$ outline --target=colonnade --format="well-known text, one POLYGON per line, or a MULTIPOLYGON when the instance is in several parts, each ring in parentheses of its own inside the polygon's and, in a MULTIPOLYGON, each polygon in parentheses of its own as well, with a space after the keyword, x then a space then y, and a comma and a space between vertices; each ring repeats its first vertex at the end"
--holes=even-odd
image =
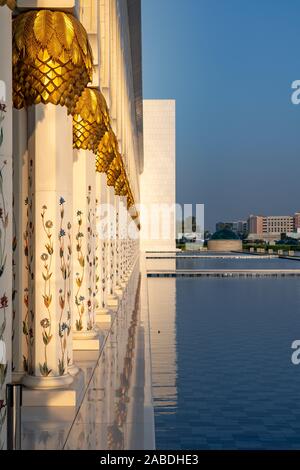
MULTIPOLYGON (((39 389, 64 388, 72 383, 74 375, 78 370, 73 360, 74 340, 86 342, 98 336, 97 320, 116 308, 133 270, 139 249, 139 223, 135 203, 139 202, 139 179, 137 133, 134 113, 131 64, 129 58, 130 48, 124 3, 114 0, 95 1, 96 13, 87 9, 84 1, 80 2, 80 9, 68 12, 33 8, 29 12, 20 10, 8 28, 0 31, 0 42, 6 44, 11 53, 1 57, 8 69, 13 63, 13 76, 0 77, 5 86, 6 95, 0 99, 8 108, 4 145, 8 172, 3 198, 7 214, 5 232, 7 242, 4 248, 8 266, 4 273, 6 285, 1 295, 13 299, 5 306, 11 313, 10 323, 0 319, 6 331, 0 334, 7 347, 7 365, 1 372, 2 396, 6 382, 22 380, 28 388, 39 389), (8 254, 12 245, 12 259, 8 254), (7 95, 12 94, 13 102, 7 95)), ((0 15, 7 22, 11 22, 11 12, 3 1, 0 15)))

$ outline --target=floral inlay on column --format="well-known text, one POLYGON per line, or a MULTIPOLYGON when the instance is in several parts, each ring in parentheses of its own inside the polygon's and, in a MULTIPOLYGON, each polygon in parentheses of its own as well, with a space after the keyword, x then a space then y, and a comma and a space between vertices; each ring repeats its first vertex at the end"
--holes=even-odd
MULTIPOLYGON (((4 387, 6 380, 8 365, 5 357, 1 357, 0 358, 0 438, 1 436, 3 427, 5 423, 6 419, 6 407, 4 399, 4 387), (3 363, 4 360, 7 363, 3 363)), ((0 341, 4 341, 4 335, 6 328, 6 310, 8 306, 8 300, 7 295, 3 294, 0 300, 0 310, 1 314, 0 327, 0 341)), ((3 447, 3 444, 0 440, 0 451, 3 447)), ((1 351, 0 355, 1 356, 1 351)))
MULTIPOLYGON (((32 298, 33 294, 33 287, 32 283, 28 283, 29 287, 25 287, 24 290, 23 301, 25 309, 25 313, 23 323, 23 335, 25 336, 26 348, 26 355, 23 353, 23 370, 29 374, 33 374, 33 362, 32 358, 34 339, 34 332, 33 328, 34 324, 34 312, 32 308, 29 304, 29 297, 32 298)), ((33 247, 29 240, 33 240, 34 226, 32 220, 32 198, 25 198, 25 204, 27 207, 27 218, 26 229, 23 235, 24 256, 25 268, 28 274, 28 279, 33 280, 34 278, 33 265, 32 267, 33 259, 33 247)), ((32 161, 30 161, 29 172, 29 191, 32 187, 32 161)))
MULTIPOLYGON (((5 159, 0 170, 0 201, 1 205, 0 210, 1 232, 0 241, 0 276, 2 276, 5 269, 7 256, 6 253, 6 241, 7 235, 8 219, 8 215, 6 207, 3 184, 3 171, 7 163, 5 159)), ((2 127, 0 130, 0 147, 1 145, 1 139, 2 127)), ((1 124, 1 117, 0 119, 0 126, 1 124)))
MULTIPOLYGON (((17 293, 16 276, 16 262, 17 264, 16 255, 16 250, 18 245, 17 236, 16 224, 14 208, 15 200, 14 202, 14 195, 13 198, 12 204, 13 210, 13 227, 12 250, 12 276, 13 280, 12 299, 12 345, 16 336, 17 338, 16 331, 16 309, 15 302, 17 293)), ((12 353, 12 371, 15 371, 16 365, 14 360, 14 356, 12 353)))
POLYGON ((85 307, 84 302, 85 298, 81 295, 81 291, 82 285, 84 278, 84 274, 85 260, 82 249, 82 238, 85 236, 82 232, 82 212, 77 210, 77 224, 76 243, 77 259, 79 266, 79 272, 76 273, 76 282, 77 290, 75 296, 75 303, 77 310, 77 317, 75 325, 77 331, 83 331, 83 323, 82 319, 85 311, 85 307))
POLYGON ((102 282, 101 280, 102 288, 102 307, 104 310, 105 306, 105 301, 106 283, 106 243, 103 239, 101 252, 102 260, 102 282))
POLYGON ((59 243, 60 263, 61 275, 62 273, 63 286, 59 291, 59 304, 60 308, 59 331, 61 354, 58 365, 59 374, 62 375, 66 372, 66 365, 69 365, 70 361, 67 351, 67 340, 71 330, 71 257, 72 253, 71 234, 71 223, 67 222, 67 232, 63 229, 64 207, 65 199, 60 198, 60 220, 59 243), (67 243, 65 248, 65 238, 67 243))
MULTIPOLYGON (((65 211, 64 207, 65 201, 61 196, 59 201, 60 209, 60 221, 58 237, 59 243, 58 249, 59 249, 60 268, 62 279, 62 283, 59 290, 58 301, 60 311, 58 325, 58 330, 60 349, 60 356, 58 359, 58 369, 60 377, 65 374, 67 365, 70 361, 67 351, 67 341, 71 331, 71 258, 72 254, 71 239, 71 223, 67 222, 67 228, 65 229, 63 224, 65 211)), ((48 377, 52 370, 48 367, 47 349, 53 337, 52 330, 52 301, 53 297, 52 290, 52 265, 54 253, 53 230, 53 222, 50 218, 46 220, 47 206, 44 206, 41 214, 43 230, 46 236, 45 252, 40 256, 43 263, 43 270, 42 275, 44 283, 43 299, 46 313, 40 322, 44 347, 44 363, 39 365, 41 376, 48 377)))
POLYGON ((110 290, 109 294, 113 296, 114 284, 114 270, 115 254, 115 250, 114 229, 114 220, 111 219, 114 217, 114 211, 111 204, 110 215, 110 219, 109 223, 110 227, 109 229, 110 249, 110 290))
POLYGON ((119 276, 120 271, 120 267, 119 262, 120 264, 119 256, 120 252, 119 239, 119 211, 117 207, 116 214, 116 275, 117 283, 119 284, 120 281, 119 276))
MULTIPOLYGON (((94 294, 95 298, 95 306, 94 304, 95 309, 99 309, 99 304, 98 297, 99 291, 100 271, 100 266, 98 253, 99 249, 99 233, 98 235, 97 230, 96 228, 96 233, 94 234, 95 242, 94 251, 95 255, 94 257, 94 261, 95 267, 94 265, 95 271, 95 290, 94 294)), ((96 199, 95 204, 96 202, 96 207, 97 207, 99 203, 98 199, 96 199)))
POLYGON ((43 270, 42 275, 44 282, 44 291, 43 296, 46 313, 45 317, 40 322, 42 330, 42 335, 44 346, 44 364, 39 363, 39 368, 42 376, 47 377, 51 372, 48 366, 47 353, 47 349, 52 339, 52 329, 51 331, 52 324, 51 305, 52 301, 51 284, 51 278, 52 274, 51 268, 54 250, 53 245, 53 232, 52 234, 53 222, 50 220, 45 220, 47 210, 47 206, 43 206, 41 215, 43 228, 48 242, 45 244, 46 252, 42 253, 41 258, 43 262, 43 270))
POLYGON ((93 249, 93 236, 94 238, 93 229, 93 210, 91 206, 91 186, 88 187, 87 202, 88 211, 87 222, 87 254, 86 256, 88 272, 88 297, 87 301, 88 315, 87 330, 91 330, 94 325, 93 311, 94 289, 94 278, 95 252, 93 249))

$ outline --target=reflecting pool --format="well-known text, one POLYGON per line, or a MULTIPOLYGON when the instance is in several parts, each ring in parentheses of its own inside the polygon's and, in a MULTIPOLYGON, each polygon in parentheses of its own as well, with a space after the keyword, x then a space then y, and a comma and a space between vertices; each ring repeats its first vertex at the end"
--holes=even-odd
POLYGON ((148 278, 151 336, 153 388, 155 411, 156 447, 160 449, 300 449, 300 367, 291 363, 291 343, 296 339, 300 339, 300 280, 296 278, 186 278, 148 278))

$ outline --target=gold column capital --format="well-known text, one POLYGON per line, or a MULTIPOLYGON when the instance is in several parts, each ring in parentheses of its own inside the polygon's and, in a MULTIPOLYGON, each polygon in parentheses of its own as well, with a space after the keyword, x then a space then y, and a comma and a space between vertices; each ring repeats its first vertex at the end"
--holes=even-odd
POLYGON ((40 103, 66 106, 69 113, 73 111, 77 101, 86 86, 92 79, 92 66, 93 62, 91 49, 86 31, 79 21, 72 15, 61 11, 39 10, 33 10, 19 15, 13 19, 13 98, 14 106, 18 109, 40 103))
POLYGON ((118 151, 118 147, 117 140, 115 135, 110 128, 103 136, 99 144, 97 153, 96 162, 96 172, 107 172, 118 151))
POLYGON ((115 186, 116 182, 121 174, 122 170, 122 160, 121 156, 118 152, 115 158, 114 158, 107 171, 107 185, 110 186, 115 186))
POLYGON ((110 128, 110 122, 109 113, 105 99, 99 89, 86 87, 77 102, 74 110, 73 119, 73 147, 78 149, 91 150, 96 154, 98 149, 99 144, 106 131, 110 128))

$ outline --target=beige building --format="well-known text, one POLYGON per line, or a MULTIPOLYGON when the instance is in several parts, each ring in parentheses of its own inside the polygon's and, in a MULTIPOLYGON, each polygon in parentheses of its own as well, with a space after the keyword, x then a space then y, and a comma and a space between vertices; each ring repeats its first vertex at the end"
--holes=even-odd
POLYGON ((176 212, 175 208, 176 198, 176 156, 175 139, 176 133, 175 100, 144 100, 144 117, 143 121, 144 129, 144 153, 145 159, 143 172, 141 176, 141 248, 146 251, 174 251, 176 247, 175 238, 175 228, 176 212))
POLYGON ((281 233, 286 233, 297 232, 297 230, 300 226, 300 213, 296 213, 292 216, 261 216, 250 215, 248 222, 249 232, 248 239, 261 239, 269 242, 273 242, 280 239, 281 233))

